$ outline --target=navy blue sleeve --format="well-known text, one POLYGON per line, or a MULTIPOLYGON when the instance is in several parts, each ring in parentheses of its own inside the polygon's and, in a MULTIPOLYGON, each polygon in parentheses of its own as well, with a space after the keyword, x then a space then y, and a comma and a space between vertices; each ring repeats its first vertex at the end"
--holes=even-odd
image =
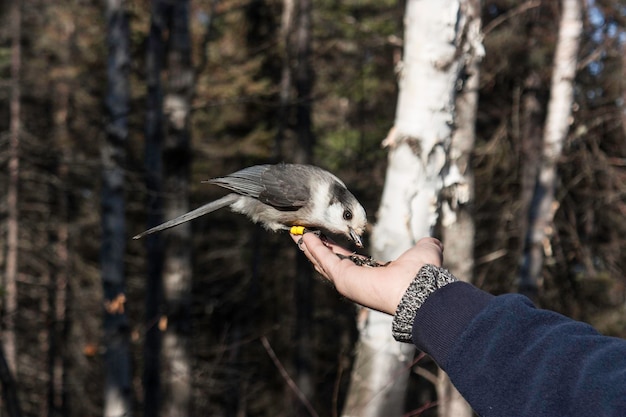
POLYGON ((457 388, 477 413, 483 417, 498 416, 581 416, 626 416, 626 340, 601 335, 590 326, 550 311, 535 308, 527 298, 513 294, 494 297, 466 283, 458 282, 446 286, 432 294, 418 311, 413 326, 413 340, 416 346, 428 353, 446 371, 457 388))

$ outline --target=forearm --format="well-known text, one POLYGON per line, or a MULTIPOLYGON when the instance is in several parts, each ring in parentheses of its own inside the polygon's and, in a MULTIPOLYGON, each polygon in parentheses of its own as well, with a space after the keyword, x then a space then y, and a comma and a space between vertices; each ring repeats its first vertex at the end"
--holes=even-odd
POLYGON ((449 375, 454 384, 478 413, 483 416, 521 415, 544 416, 564 415, 595 416, 626 415, 626 341, 601 335, 589 326, 549 311, 536 309, 525 297, 514 295, 494 297, 466 283, 454 282, 434 291, 415 313, 412 336, 416 346, 428 353, 449 375))

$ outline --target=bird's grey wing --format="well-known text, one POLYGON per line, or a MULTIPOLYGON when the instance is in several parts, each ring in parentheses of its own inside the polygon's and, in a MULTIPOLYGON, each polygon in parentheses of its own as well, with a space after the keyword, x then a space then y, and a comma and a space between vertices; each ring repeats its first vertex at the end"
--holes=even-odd
POLYGON ((310 183, 311 167, 305 165, 293 164, 279 164, 271 166, 262 176, 262 182, 265 189, 259 196, 260 201, 278 208, 287 209, 297 209, 305 205, 311 198, 310 183))
POLYGON ((230 189, 240 194, 253 197, 264 203, 272 206, 280 210, 296 210, 306 204, 310 197, 309 184, 310 167, 296 164, 279 164, 275 165, 259 165, 246 168, 224 177, 210 180, 208 182, 230 189))
POLYGON ((133 237, 135 240, 147 235, 173 227, 214 211, 232 204, 240 198, 240 196, 236 194, 229 194, 215 201, 213 201, 187 213, 147 230, 133 237))
POLYGON ((206 182, 217 185, 231 190, 241 195, 257 198, 264 190, 262 182, 262 176, 272 165, 258 165, 246 168, 223 177, 214 178, 207 181, 206 182))

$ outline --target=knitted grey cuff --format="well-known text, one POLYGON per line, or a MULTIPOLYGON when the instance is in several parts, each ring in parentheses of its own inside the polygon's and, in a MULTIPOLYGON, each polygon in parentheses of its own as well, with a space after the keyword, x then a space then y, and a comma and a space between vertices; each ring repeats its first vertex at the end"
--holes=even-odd
POLYGON ((457 280, 450 272, 445 269, 428 264, 423 266, 409 286, 403 296, 397 308, 392 324, 392 334, 395 339, 400 342, 411 343, 413 323, 417 311, 431 294, 438 289, 457 280))

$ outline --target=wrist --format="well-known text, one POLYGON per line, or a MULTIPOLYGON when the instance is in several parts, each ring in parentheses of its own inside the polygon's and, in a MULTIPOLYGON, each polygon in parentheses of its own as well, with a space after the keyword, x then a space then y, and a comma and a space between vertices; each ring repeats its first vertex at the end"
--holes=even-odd
POLYGON ((416 313, 430 295, 440 288, 452 282, 458 281, 448 270, 433 265, 427 264, 422 267, 417 274, 404 293, 396 309, 392 324, 392 334, 397 341, 409 343, 412 341, 412 331, 413 323, 416 313))

